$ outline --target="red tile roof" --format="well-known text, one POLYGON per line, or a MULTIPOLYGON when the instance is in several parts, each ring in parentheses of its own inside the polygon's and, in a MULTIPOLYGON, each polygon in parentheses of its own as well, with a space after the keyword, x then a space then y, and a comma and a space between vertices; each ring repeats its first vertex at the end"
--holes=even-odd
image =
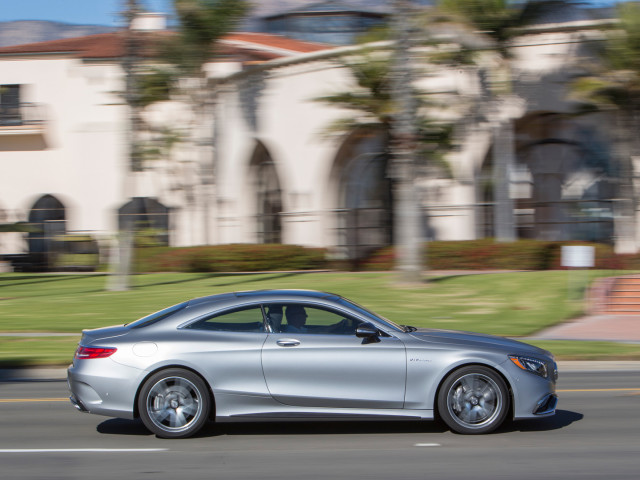
POLYGON ((242 32, 240 33, 233 33, 224 37, 223 40, 229 41, 253 43, 266 47, 271 47, 279 49, 288 50, 299 53, 306 53, 324 50, 331 47, 327 45, 300 41, 277 35, 258 33, 250 33, 242 32))
POLYGON ((0 48, 0 55, 46 54, 53 53, 72 53, 76 56, 82 58, 110 58, 122 56, 122 40, 121 35, 114 33, 106 33, 93 35, 26 44, 4 47, 0 48))
MULTIPOLYGON (((115 58, 123 56, 123 37, 122 32, 100 34, 4 47, 0 48, 0 56, 9 55, 13 56, 61 53, 70 54, 79 58, 115 58)), ((227 54, 236 53, 240 51, 254 58, 265 60, 286 56, 285 51, 289 51, 293 54, 313 52, 329 48, 328 46, 295 40, 280 36, 274 35, 254 33, 234 33, 224 37, 219 50, 227 54)), ((163 32, 146 32, 141 34, 144 43, 148 46, 158 40, 174 33, 165 31, 163 32)))

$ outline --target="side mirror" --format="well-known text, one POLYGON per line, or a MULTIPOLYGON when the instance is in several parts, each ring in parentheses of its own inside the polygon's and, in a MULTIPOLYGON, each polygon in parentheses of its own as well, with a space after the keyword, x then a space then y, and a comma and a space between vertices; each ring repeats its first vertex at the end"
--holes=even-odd
POLYGON ((363 338, 363 343, 373 343, 380 342, 378 329, 369 323, 365 323, 358 326, 355 333, 357 338, 363 338))

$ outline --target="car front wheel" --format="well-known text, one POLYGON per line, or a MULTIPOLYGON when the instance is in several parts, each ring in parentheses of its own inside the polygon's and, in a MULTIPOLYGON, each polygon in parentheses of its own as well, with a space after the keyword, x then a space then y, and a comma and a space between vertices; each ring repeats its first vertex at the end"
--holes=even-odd
POLYGON ((144 384, 138 399, 138 406, 141 419, 147 428, 159 437, 166 438, 183 438, 191 436, 200 430, 208 420, 211 403, 208 389, 204 381, 197 375, 191 371, 180 369, 167 369, 152 375, 144 384))
POLYGON ((510 398, 505 381, 494 371, 484 366, 467 366, 459 369, 451 373, 444 381, 438 395, 438 412, 441 418, 452 431, 464 434, 479 434, 491 432, 502 424, 509 410, 510 398))

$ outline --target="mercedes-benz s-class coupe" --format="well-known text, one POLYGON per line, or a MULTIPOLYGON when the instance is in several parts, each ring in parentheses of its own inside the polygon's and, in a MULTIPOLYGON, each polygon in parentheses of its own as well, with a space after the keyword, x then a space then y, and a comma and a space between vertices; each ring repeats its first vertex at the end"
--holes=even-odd
POLYGON ((439 417, 453 431, 466 434, 490 433, 508 417, 518 419, 554 415, 557 401, 555 390, 557 371, 553 356, 548 351, 516 341, 494 336, 464 332, 422 329, 396 324, 340 296, 322 292, 299 290, 269 290, 220 294, 186 301, 125 325, 84 331, 68 375, 72 403, 81 411, 116 417, 140 418, 148 429, 162 438, 188 437, 199 431, 207 421, 364 420, 386 419, 429 420, 439 417))

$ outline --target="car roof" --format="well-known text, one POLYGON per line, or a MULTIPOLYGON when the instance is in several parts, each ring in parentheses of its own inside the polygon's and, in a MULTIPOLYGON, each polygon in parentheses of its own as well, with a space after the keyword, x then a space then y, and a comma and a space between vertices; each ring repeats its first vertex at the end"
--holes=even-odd
POLYGON ((262 290, 243 291, 219 294, 203 297, 196 298, 189 301, 189 305, 193 306, 205 303, 215 303, 228 301, 234 298, 241 298, 259 301, 290 301, 319 299, 330 300, 337 300, 341 297, 331 293, 312 290, 294 289, 266 289, 262 290))

